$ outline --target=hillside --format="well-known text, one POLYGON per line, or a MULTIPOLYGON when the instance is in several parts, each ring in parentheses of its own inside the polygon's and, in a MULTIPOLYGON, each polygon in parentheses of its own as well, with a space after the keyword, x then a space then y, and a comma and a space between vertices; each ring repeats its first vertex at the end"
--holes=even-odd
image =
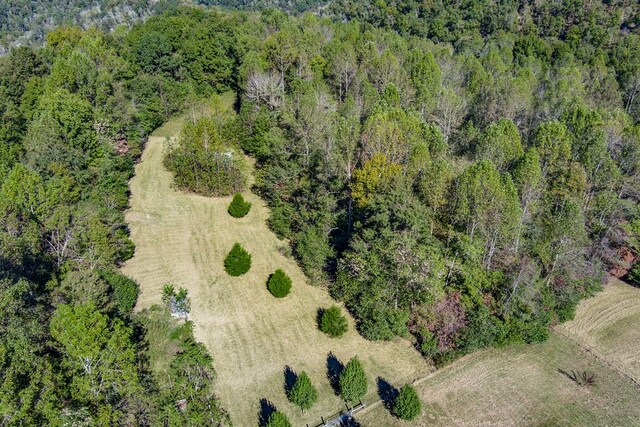
POLYGON ((270 212, 262 200, 251 192, 244 195, 253 204, 248 216, 235 220, 226 211, 232 197, 210 198, 174 191, 171 187, 171 176, 162 166, 164 138, 176 136, 176 122, 159 129, 149 140, 131 183, 131 207, 126 216, 136 248, 135 255, 121 271, 141 284, 138 308, 159 304, 163 285, 169 283, 187 289, 192 302, 191 317, 195 325, 195 337, 207 346, 213 357, 218 376, 216 383, 220 398, 235 425, 246 426, 257 425, 261 399, 267 399, 286 412, 295 424, 313 423, 340 410, 343 404, 334 393, 326 376, 328 355, 332 352, 343 364, 356 355, 361 359, 370 380, 368 400, 373 401, 376 395, 375 378, 379 376, 401 383, 414 379, 432 369, 405 339, 388 342, 369 342, 358 335, 351 319, 349 332, 341 338, 333 339, 320 332, 316 325, 317 310, 334 304, 325 290, 309 285, 303 273, 291 258, 282 255, 287 249, 286 243, 278 240, 266 224, 270 212), (286 365, 297 371, 305 370, 319 389, 320 399, 313 409, 303 414, 284 396, 284 374, 286 365), (223 270, 224 258, 234 242, 240 242, 252 255, 252 267, 249 273, 239 278, 230 278, 223 270), (266 289, 266 279, 277 268, 283 268, 293 279, 292 293, 282 300, 274 298, 266 289))

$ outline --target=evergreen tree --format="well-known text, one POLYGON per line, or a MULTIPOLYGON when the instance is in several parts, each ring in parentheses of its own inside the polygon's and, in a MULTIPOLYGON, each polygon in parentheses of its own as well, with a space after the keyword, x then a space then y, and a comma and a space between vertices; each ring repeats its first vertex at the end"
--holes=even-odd
POLYGON ((286 296, 290 291, 292 285, 292 281, 290 277, 282 270, 278 269, 269 277, 268 281, 267 286, 272 295, 278 298, 282 298, 286 296))
POLYGON ((367 392, 367 381, 365 373, 359 359, 355 355, 347 364, 339 378, 340 393, 343 399, 347 402, 354 403, 363 398, 367 392))
POLYGON ((320 327, 321 331, 333 337, 338 337, 342 335, 346 332, 348 328, 348 324, 347 320, 345 316, 341 315, 340 308, 334 305, 328 309, 324 310, 321 317, 320 322, 320 327))
POLYGON ((303 371, 298 375, 294 384, 288 395, 290 401, 300 407, 302 411, 310 409, 316 401, 318 396, 316 390, 307 374, 303 371))
POLYGON ((279 411, 277 411, 272 413, 269 417, 266 427, 291 427, 291 424, 285 414, 279 411))
POLYGON ((228 212, 232 217, 237 218, 241 218, 247 215, 251 207, 251 203, 244 200, 244 199, 240 193, 236 193, 233 198, 233 199, 228 208, 228 212))
POLYGON ((402 420, 411 421, 419 415, 421 411, 421 402, 415 389, 412 385, 408 384, 401 388, 400 392, 396 398, 393 405, 393 414, 402 420))
POLYGON ((235 277, 240 276, 248 272, 251 266, 251 256, 239 243, 235 243, 230 252, 226 258, 224 262, 225 270, 229 275, 235 277))

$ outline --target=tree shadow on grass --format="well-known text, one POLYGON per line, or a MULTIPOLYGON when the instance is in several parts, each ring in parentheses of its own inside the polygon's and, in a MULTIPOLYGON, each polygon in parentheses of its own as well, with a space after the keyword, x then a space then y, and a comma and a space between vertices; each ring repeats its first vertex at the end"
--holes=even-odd
POLYGON ((317 329, 321 330, 321 323, 322 315, 324 314, 325 310, 324 308, 318 308, 316 318, 317 329))
POLYGON ((345 367, 343 363, 331 352, 327 356, 326 364, 327 368, 327 377, 336 395, 340 395, 339 377, 345 367))
POLYGON ((277 410, 274 404, 265 398, 261 398, 260 401, 260 409, 258 414, 259 418, 258 419, 258 423, 260 427, 265 427, 268 423, 269 417, 277 410))
POLYGON ((378 377, 376 381, 377 384, 378 394, 384 405, 388 411, 391 411, 395 400, 399 394, 399 390, 382 377, 378 377))
POLYGON ((297 379, 297 375, 290 366, 286 365, 284 371, 284 388, 286 396, 289 396, 292 389, 297 379))

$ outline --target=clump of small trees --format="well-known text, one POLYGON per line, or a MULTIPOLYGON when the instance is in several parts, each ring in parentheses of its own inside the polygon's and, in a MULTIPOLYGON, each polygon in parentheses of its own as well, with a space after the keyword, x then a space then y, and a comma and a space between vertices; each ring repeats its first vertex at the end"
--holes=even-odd
POLYGON ((348 325, 346 317, 342 315, 339 307, 335 305, 323 311, 320 318, 320 330, 332 337, 338 337, 344 334, 348 329, 348 325))
POLYGON ((289 294, 292 285, 292 281, 290 277, 282 270, 278 268, 269 278, 267 284, 268 289, 272 295, 278 298, 282 298, 289 294))
POLYGON ((237 218, 241 218, 247 215, 251 207, 251 203, 244 200, 243 196, 239 193, 236 193, 233 198, 233 199, 228 208, 228 212, 232 217, 237 218))
POLYGON ((367 392, 367 379, 363 368, 357 356, 354 356, 347 364, 339 377, 339 382, 340 394, 345 402, 354 403, 363 398, 367 392))
POLYGON ((248 272, 251 266, 251 256, 239 243, 235 243, 230 252, 227 256, 224 262, 225 271, 231 276, 238 277, 248 272))
POLYGON ((291 402, 300 407, 303 412, 311 408, 317 400, 318 394, 308 375, 303 370, 297 377, 291 389, 288 394, 288 397, 291 402))
POLYGON ((407 384, 401 388, 401 389, 393 404, 392 411, 393 415, 403 420, 410 421, 417 417, 421 412, 421 402, 415 389, 411 384, 407 384))

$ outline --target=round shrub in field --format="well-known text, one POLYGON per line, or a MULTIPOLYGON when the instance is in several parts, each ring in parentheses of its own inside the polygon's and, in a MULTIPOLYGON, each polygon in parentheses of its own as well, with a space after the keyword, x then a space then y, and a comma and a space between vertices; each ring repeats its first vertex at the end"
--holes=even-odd
POLYGON ((233 199, 228 208, 228 212, 232 217, 237 218, 241 218, 247 215, 251 207, 251 203, 245 201, 240 193, 236 193, 233 199))
POLYGON ((227 256, 224 262, 225 269, 227 273, 231 276, 239 276, 244 274, 249 271, 251 264, 251 255, 237 242, 227 256))
POLYGON ((333 337, 339 337, 347 331, 348 327, 347 319, 342 315, 339 306, 332 306, 332 307, 323 311, 320 320, 320 327, 321 331, 333 337))
POLYGON ((268 278, 267 286, 272 295, 278 298, 282 298, 286 296, 290 291, 292 285, 292 281, 290 277, 282 270, 278 269, 268 278))
POLYGON ((395 416, 403 420, 411 421, 421 413, 421 402, 415 389, 412 385, 408 384, 403 386, 400 391, 394 402, 392 411, 395 416))

